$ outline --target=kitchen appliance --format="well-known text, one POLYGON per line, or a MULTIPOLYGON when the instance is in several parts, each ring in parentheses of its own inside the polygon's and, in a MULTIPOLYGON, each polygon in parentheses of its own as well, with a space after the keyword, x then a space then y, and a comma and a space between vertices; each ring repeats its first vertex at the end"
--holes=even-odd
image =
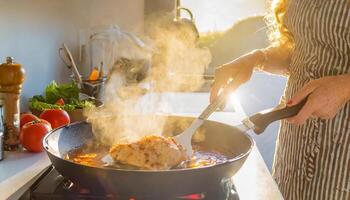
POLYGON ((157 199, 168 200, 211 200, 215 199, 220 200, 239 200, 239 195, 233 183, 232 179, 228 179, 219 184, 220 185, 209 183, 205 184, 201 189, 201 192, 196 192, 180 195, 177 196, 170 191, 162 196, 143 196, 136 193, 132 195, 126 195, 112 194, 83 187, 76 183, 74 183, 60 175, 58 171, 51 165, 22 196, 19 200, 28 200, 32 199, 39 200, 54 199, 58 200, 75 199, 104 200, 108 199, 119 200, 153 200, 157 199))

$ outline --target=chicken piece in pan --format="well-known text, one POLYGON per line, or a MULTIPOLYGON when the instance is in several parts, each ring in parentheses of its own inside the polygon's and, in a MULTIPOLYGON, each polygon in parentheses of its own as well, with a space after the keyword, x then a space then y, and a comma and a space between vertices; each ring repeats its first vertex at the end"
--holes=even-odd
POLYGON ((109 152, 112 158, 117 162, 124 164, 135 166, 141 169, 162 170, 169 169, 178 165, 183 161, 187 160, 186 154, 183 148, 172 139, 171 137, 167 138, 161 136, 152 135, 146 136, 135 142, 131 143, 124 143, 115 145, 111 147, 109 152))

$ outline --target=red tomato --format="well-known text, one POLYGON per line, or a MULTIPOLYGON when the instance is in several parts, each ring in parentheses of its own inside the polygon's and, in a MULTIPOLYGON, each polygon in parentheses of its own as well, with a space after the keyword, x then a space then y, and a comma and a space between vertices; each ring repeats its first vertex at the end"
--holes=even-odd
POLYGON ((28 113, 24 113, 20 115, 20 128, 22 128, 25 124, 34 120, 38 120, 39 118, 36 116, 32 114, 28 113))
POLYGON ((46 124, 50 126, 51 130, 52 128, 51 124, 46 120, 44 119, 39 119, 41 122, 46 124))
POLYGON ((56 101, 56 104, 61 106, 65 105, 65 103, 63 99, 61 97, 60 99, 56 101))
POLYGON ((40 152, 43 150, 42 141, 45 135, 51 130, 51 126, 46 122, 42 120, 38 119, 40 120, 36 120, 27 123, 22 127, 20 135, 20 141, 23 147, 27 149, 28 151, 33 152, 40 152))
POLYGON ((63 110, 59 109, 49 109, 51 110, 46 110, 44 111, 40 114, 40 118, 47 120, 51 125, 52 128, 54 129, 70 123, 70 118, 67 112, 63 110))

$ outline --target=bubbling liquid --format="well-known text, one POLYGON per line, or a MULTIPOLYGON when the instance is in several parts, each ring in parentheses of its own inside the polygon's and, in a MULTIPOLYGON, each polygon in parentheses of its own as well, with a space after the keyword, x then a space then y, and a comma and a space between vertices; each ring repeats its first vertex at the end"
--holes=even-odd
MULTIPOLYGON (((96 146, 91 146, 87 147, 85 146, 71 151, 63 158, 65 159, 79 164, 88 166, 106 168, 127 169, 131 169, 136 170, 140 169, 140 168, 115 162, 108 156, 108 149, 110 148, 98 145, 96 146)), ((198 168, 208 166, 212 166, 217 164, 227 162, 228 158, 218 152, 212 151, 206 151, 202 150, 199 146, 193 146, 194 153, 191 159, 183 162, 177 166, 171 169, 198 168)))

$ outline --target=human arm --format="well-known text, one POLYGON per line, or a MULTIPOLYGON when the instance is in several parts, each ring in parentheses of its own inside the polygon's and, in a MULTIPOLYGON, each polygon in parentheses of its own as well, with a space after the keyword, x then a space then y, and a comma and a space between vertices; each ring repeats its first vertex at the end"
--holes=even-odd
POLYGON ((220 88, 225 87, 232 78, 233 83, 228 89, 232 91, 236 90, 239 86, 249 80, 254 70, 264 71, 275 74, 284 75, 289 73, 288 67, 290 63, 290 59, 292 50, 284 46, 271 46, 267 48, 255 50, 236 59, 228 63, 218 67, 215 72, 215 79, 214 83, 212 87, 210 100, 213 101, 216 97, 220 88))

